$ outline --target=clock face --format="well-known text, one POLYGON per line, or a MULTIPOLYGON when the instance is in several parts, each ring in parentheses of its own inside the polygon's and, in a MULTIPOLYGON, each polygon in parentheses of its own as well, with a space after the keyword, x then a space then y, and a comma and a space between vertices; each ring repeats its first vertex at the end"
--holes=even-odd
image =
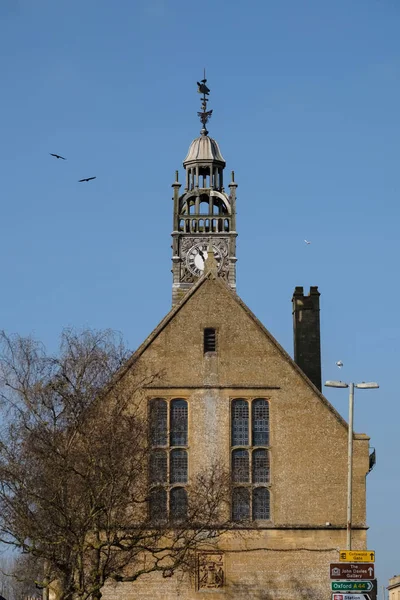
MULTIPOLYGON (((187 254, 186 261, 187 267, 191 273, 198 277, 199 277, 203 274, 205 266, 205 262, 208 256, 208 250, 209 244, 206 242, 194 245, 190 248, 187 254)), ((222 258, 221 253, 218 247, 214 245, 212 245, 214 256, 219 270, 222 264, 222 258)))

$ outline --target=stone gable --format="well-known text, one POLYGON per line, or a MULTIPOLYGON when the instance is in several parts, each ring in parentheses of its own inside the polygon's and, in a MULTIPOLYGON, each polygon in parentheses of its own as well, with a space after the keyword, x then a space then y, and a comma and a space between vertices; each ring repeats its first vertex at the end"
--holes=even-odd
MULTIPOLYGON (((189 473, 194 474, 217 457, 229 467, 231 454, 231 401, 236 398, 266 398, 270 407, 271 520, 263 522, 255 522, 244 532, 230 531, 221 538, 215 560, 203 558, 199 573, 183 577, 177 574, 167 581, 155 574, 135 583, 106 587, 105 598, 141 599, 162 597, 189 600, 208 594, 223 599, 276 599, 289 600, 303 598, 325 599, 329 597, 329 562, 336 562, 339 549, 345 547, 346 533, 347 447, 347 424, 233 291, 212 273, 201 279, 159 325, 119 373, 121 382, 133 372, 159 373, 158 378, 144 390, 147 398, 185 398, 188 403, 188 441, 189 473), (204 353, 204 328, 215 328, 217 337, 215 352, 204 353)), ((368 471, 368 436, 355 434, 354 446, 353 535, 355 548, 366 548, 365 477, 368 471)))

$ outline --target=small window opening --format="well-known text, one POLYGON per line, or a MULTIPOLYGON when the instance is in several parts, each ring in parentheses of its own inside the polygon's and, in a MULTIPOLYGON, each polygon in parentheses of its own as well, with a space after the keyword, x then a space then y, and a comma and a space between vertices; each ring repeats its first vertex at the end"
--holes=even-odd
POLYGON ((204 353, 209 352, 215 352, 216 350, 216 330, 213 328, 208 328, 204 329, 204 353))

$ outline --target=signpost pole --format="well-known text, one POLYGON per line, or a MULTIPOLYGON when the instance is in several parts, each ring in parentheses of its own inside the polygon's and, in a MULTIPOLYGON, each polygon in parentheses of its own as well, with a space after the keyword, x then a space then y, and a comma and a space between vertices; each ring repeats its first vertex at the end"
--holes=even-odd
POLYGON ((352 535, 352 490, 353 468, 353 428, 354 406, 354 383, 349 383, 349 413, 348 436, 348 478, 347 501, 347 549, 351 551, 352 535))

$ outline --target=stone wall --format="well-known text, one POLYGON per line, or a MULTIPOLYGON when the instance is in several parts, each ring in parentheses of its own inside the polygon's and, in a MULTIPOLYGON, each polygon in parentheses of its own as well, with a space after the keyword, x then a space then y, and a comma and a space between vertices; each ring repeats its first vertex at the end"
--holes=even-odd
MULTIPOLYGON (((216 458, 229 466, 230 461, 231 401, 235 398, 266 398, 270 401, 271 521, 257 522, 250 529, 229 531, 220 539, 218 548, 210 552, 211 558, 202 566, 202 573, 180 574, 164 579, 158 574, 146 576, 133 583, 106 587, 104 597, 108 600, 144 600, 157 598, 191 600, 202 595, 228 599, 281 600, 330 599, 329 563, 338 560, 338 550, 344 549, 346 540, 347 426, 344 421, 234 293, 212 276, 192 290, 184 301, 155 331, 132 359, 132 368, 124 377, 141 377, 143 373, 157 373, 157 379, 145 391, 147 397, 186 398, 189 405, 189 475, 193 476, 216 458), (217 351, 204 355, 203 330, 209 327, 217 329, 217 351)), ((354 438, 353 548, 366 549, 366 499, 365 480, 368 469, 368 436, 361 434, 354 438)))

